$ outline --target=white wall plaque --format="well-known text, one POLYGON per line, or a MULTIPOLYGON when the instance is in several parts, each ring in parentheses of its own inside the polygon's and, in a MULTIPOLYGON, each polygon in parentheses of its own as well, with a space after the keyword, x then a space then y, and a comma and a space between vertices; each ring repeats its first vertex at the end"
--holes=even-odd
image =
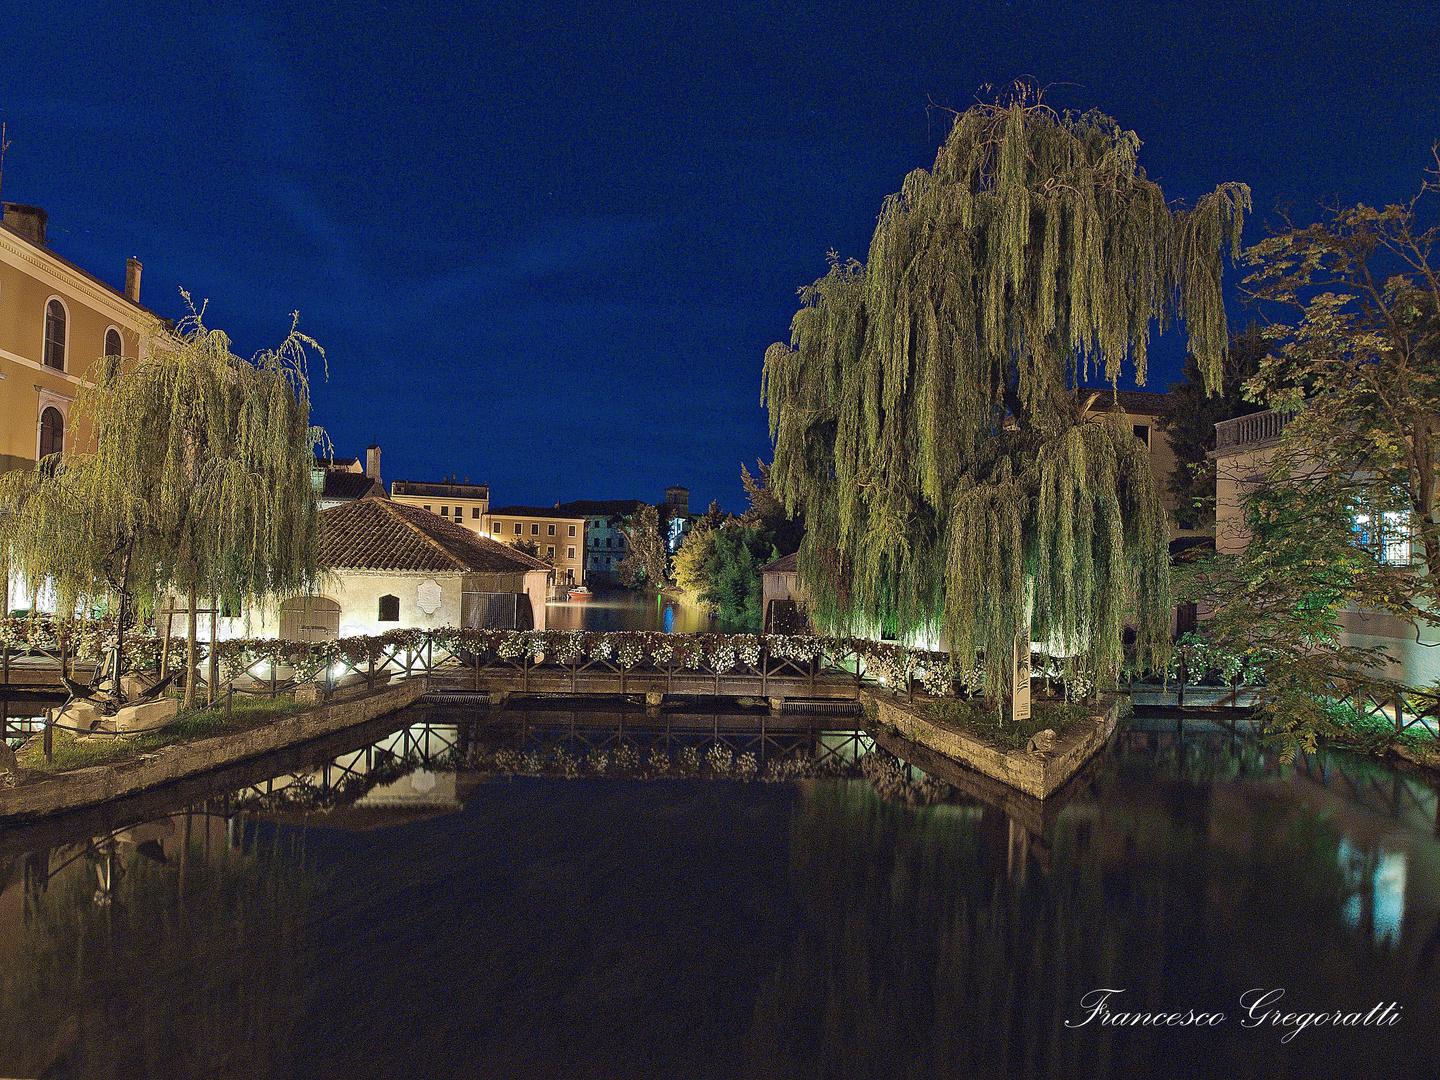
POLYGON ((426 580, 419 585, 417 591, 417 605, 424 614, 431 615, 437 611, 441 603, 442 590, 440 585, 435 580, 426 580))

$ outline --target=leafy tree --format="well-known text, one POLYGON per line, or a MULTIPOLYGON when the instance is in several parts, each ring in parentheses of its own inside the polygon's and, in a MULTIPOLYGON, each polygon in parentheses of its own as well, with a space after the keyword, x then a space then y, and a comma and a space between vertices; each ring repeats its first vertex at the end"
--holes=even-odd
POLYGON ((714 606, 701 598, 710 586, 710 564, 714 549, 718 525, 713 525, 703 516, 686 537, 672 558, 672 566, 675 582, 682 590, 688 602, 712 610, 714 606))
POLYGON ((701 599, 718 614, 723 624, 737 629, 760 630, 763 619, 763 591, 760 567, 776 556, 767 532, 759 528, 733 524, 715 532, 706 571, 708 586, 701 599))
POLYGON ((1219 389, 1228 335, 1221 286, 1222 256, 1238 244, 1249 188, 1226 183, 1188 210, 1171 204, 1137 164, 1139 138, 1098 112, 1059 115, 1021 88, 1011 104, 979 104, 958 115, 931 171, 917 170, 884 202, 865 265, 833 256, 828 274, 802 290, 789 344, 776 343, 765 354, 764 390, 775 446, 772 484, 788 510, 806 516, 799 564, 818 619, 833 628, 871 629, 893 612, 903 633, 943 631, 960 654, 984 646, 991 692, 1008 683, 1011 643, 1026 633, 1063 655, 1085 653, 1096 670, 1115 671, 1120 663, 1122 616, 1133 585, 1141 649, 1162 662, 1169 650, 1168 527, 1144 448, 1120 421, 1089 423, 1076 390, 1093 368, 1115 383, 1127 361, 1143 386, 1151 321, 1185 320, 1190 349, 1208 388, 1219 389))
POLYGON ((1171 385, 1157 425, 1166 435, 1175 454, 1177 463, 1165 482, 1176 501, 1176 520, 1185 529, 1214 521, 1216 490, 1216 466, 1207 454, 1215 448, 1215 424, 1263 408, 1245 397, 1244 383, 1257 373, 1260 361, 1270 345, 1254 324, 1227 349, 1219 393, 1209 393, 1195 358, 1186 357, 1183 382, 1171 385))
POLYGON ((749 505, 739 520, 744 527, 756 526, 769 532, 778 557, 798 550, 804 534, 803 515, 792 517, 771 484, 771 465, 757 458, 758 476, 752 476, 742 463, 741 480, 749 505))
POLYGON ((665 571, 668 559, 668 553, 661 529, 660 515, 657 507, 641 503, 630 517, 624 528, 627 550, 626 557, 617 565, 620 581, 629 587, 662 589, 666 583, 665 571))
MULTIPOLYGON (((324 351, 294 327, 279 347, 246 360, 233 354, 226 334, 204 327, 202 313, 195 310, 172 331, 154 327, 155 351, 145 359, 104 357, 91 366, 78 391, 73 411, 96 432, 93 445, 0 478, 0 541, 11 565, 31 581, 52 580, 62 612, 118 594, 122 629, 133 597, 141 613, 153 610, 157 597, 172 590, 191 597, 187 662, 192 673, 196 665, 196 596, 213 597, 232 610, 309 591, 318 577, 318 512, 309 472, 319 431, 310 427, 306 350, 324 351)), ((110 671, 119 675, 124 658, 117 644, 110 671)), ((187 679, 185 706, 194 705, 195 679, 187 679)))
POLYGON ((1274 321, 1264 332, 1272 347, 1245 389, 1264 405, 1291 415, 1262 475, 1251 480, 1242 506, 1250 537, 1214 624, 1231 648, 1248 648, 1263 657, 1271 690, 1265 707, 1278 727, 1310 745, 1326 725, 1322 700, 1362 683, 1387 693, 1395 684, 1384 654, 1339 646, 1342 608, 1388 612, 1421 632, 1440 626, 1440 512, 1435 504, 1440 413, 1440 227, 1421 228, 1420 202, 1440 192, 1440 153, 1436 167, 1406 205, 1334 209, 1320 223, 1275 234, 1246 251, 1247 260, 1258 268, 1245 280, 1263 310, 1289 312, 1294 321, 1274 321))
POLYGON ((1274 322, 1265 333, 1275 346, 1246 388, 1268 407, 1294 413, 1274 462, 1312 489, 1352 506, 1407 511, 1429 574, 1416 585, 1433 601, 1440 578, 1440 509, 1436 505, 1437 441, 1440 430, 1440 225, 1422 229, 1416 211, 1423 198, 1440 194, 1440 147, 1437 143, 1436 164, 1411 202, 1378 210, 1365 205, 1333 211, 1328 220, 1269 237, 1246 252, 1248 261, 1259 267, 1247 280, 1256 300, 1299 316, 1293 323, 1274 322))

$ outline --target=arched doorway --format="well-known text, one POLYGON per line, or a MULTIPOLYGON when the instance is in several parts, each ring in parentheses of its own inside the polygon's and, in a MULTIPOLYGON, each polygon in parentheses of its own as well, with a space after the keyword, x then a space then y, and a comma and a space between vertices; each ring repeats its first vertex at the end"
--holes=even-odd
POLYGON ((340 605, 335 601, 326 597, 295 597, 282 602, 280 609, 280 626, 279 635, 282 640, 301 642, 321 642, 339 639, 340 605))

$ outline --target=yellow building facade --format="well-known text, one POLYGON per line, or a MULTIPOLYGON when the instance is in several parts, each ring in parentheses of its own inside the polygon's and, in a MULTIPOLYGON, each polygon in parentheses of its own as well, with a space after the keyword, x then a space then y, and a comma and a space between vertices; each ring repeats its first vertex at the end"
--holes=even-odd
POLYGON ((558 582, 577 585, 585 584, 585 517, 570 516, 558 509, 535 507, 509 506, 484 512, 481 518, 483 532, 492 539, 506 543, 522 540, 534 542, 538 556, 553 561, 558 582))
POLYGON ((72 403, 90 365, 105 355, 146 356, 157 316, 138 304, 141 264, 132 257, 126 267, 126 290, 122 293, 50 250, 46 243, 47 215, 39 208, 5 202, 0 235, 0 471, 31 467, 41 457, 87 444, 90 433, 71 424, 72 403))
POLYGON ((406 505, 418 506, 479 534, 489 534, 482 521, 489 508, 489 485, 454 481, 426 482, 398 480, 391 483, 390 496, 392 501, 406 505))

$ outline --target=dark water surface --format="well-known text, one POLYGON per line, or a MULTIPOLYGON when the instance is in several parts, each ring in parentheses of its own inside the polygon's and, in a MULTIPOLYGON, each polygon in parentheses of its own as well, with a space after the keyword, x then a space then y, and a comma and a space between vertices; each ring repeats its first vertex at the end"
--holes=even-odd
POLYGON ((596 586, 597 592, 587 601, 553 601, 546 604, 546 625, 549 629, 611 632, 634 630, 661 631, 671 633, 706 633, 721 629, 719 622, 702 609, 661 594, 643 595, 614 587, 596 586))
POLYGON ((829 778, 780 783, 704 779, 500 778, 465 767, 463 725, 435 724, 283 759, 217 780, 49 826, 0 831, 0 1076, 551 1077, 1430 1077, 1440 1071, 1440 856, 1435 791, 1372 763, 1333 755, 1284 766, 1252 744, 1212 730, 1177 736, 1171 724, 1136 721, 1056 817, 961 798, 924 807, 882 800, 867 780, 829 778), (1247 1027, 1242 994, 1282 989, 1281 1011, 1329 1010, 1400 1017, 1396 1025, 1335 1028, 1247 1027), (1217 1027, 1119 1029, 1084 1020, 1081 998, 1098 988, 1114 988, 1113 1010, 1224 1011, 1217 1027))

